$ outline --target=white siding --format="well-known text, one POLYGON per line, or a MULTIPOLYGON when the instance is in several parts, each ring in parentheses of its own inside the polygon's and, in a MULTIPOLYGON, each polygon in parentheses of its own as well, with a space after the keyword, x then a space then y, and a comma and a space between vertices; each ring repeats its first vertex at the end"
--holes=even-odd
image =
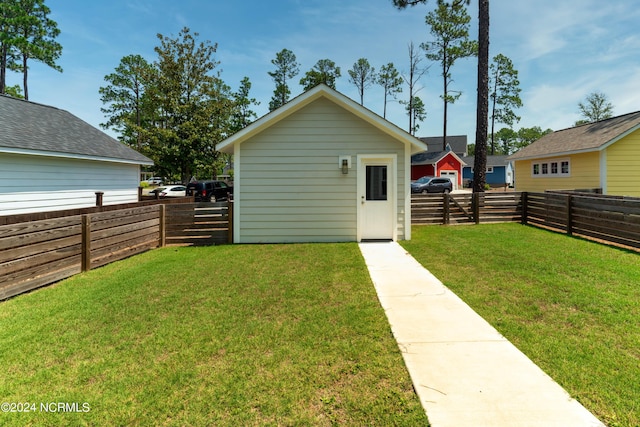
POLYGON ((404 238, 405 200, 405 145, 389 136, 327 99, 320 98, 241 144, 239 160, 235 165, 239 170, 236 177, 236 196, 239 219, 237 235, 241 243, 280 242, 293 242, 354 241, 357 237, 357 154, 396 154, 398 159, 396 174, 398 200, 397 204, 398 238, 404 238), (351 155, 351 168, 347 175, 343 175, 337 163, 340 155, 351 155))
POLYGON ((0 154, 0 215, 4 215, 90 207, 95 205, 96 198, 95 192, 100 191, 104 193, 103 200, 104 205, 134 202, 138 201, 139 166, 127 164, 27 155, 0 154))

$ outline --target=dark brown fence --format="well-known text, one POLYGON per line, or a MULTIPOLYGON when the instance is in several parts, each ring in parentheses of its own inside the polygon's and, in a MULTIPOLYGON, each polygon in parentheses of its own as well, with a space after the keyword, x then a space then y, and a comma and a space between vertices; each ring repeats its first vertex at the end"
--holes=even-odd
POLYGON ((165 206, 165 231, 166 245, 210 245, 228 243, 233 241, 230 220, 232 216, 233 203, 223 202, 213 203, 196 203, 169 205, 165 206))
POLYGON ((546 193, 523 193, 523 223, 542 227, 565 233, 634 248, 640 248, 640 199, 589 195, 546 193))
POLYGON ((59 217, 0 225, 0 300, 58 281, 71 276, 160 246, 177 244, 184 245, 210 245, 232 242, 232 226, 229 220, 232 203, 220 202, 216 203, 177 203, 144 205, 144 203, 131 207, 59 217))
POLYGON ((506 193, 489 193, 429 194, 412 195, 412 224, 462 224, 504 222, 520 222, 522 218, 522 210, 521 193, 510 192, 506 193))
POLYGON ((79 215, 96 213, 143 206, 150 206, 160 204, 169 204, 192 203, 194 197, 156 199, 156 198, 144 196, 141 201, 137 202, 122 204, 98 206, 93 207, 72 209, 41 212, 13 215, 0 216, 0 225, 13 224, 48 219, 58 218, 79 215))

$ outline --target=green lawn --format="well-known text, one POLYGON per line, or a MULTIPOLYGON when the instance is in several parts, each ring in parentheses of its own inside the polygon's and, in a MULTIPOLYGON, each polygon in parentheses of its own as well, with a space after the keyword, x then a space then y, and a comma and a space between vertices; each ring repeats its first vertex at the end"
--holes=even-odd
POLYGON ((427 425, 427 419, 418 400, 356 244, 319 244, 311 245, 264 245, 158 249, 72 278, 58 284, 0 303, 0 402, 14 402, 19 409, 28 401, 29 413, 0 412, 0 425, 16 426, 31 425, 220 425, 427 425), (76 412, 61 412, 58 402, 76 412))
POLYGON ((572 395, 610 427, 640 425, 640 254, 517 224, 499 224, 474 226, 428 226, 414 227, 411 241, 401 243, 411 254, 566 389, 572 395))

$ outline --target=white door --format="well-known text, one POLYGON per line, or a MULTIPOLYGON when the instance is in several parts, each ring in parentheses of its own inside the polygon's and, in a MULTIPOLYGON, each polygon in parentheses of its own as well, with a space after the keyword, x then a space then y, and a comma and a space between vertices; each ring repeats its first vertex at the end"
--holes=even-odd
POLYGON ((360 208, 359 219, 360 240, 393 240, 395 225, 394 215, 395 195, 394 164, 393 159, 362 159, 360 164, 358 177, 359 183, 360 208))
POLYGON ((442 170, 444 171, 440 171, 440 177, 445 177, 450 179, 453 185, 452 187, 454 191, 455 190, 459 187, 457 187, 458 179, 458 173, 455 171, 450 171, 442 170))

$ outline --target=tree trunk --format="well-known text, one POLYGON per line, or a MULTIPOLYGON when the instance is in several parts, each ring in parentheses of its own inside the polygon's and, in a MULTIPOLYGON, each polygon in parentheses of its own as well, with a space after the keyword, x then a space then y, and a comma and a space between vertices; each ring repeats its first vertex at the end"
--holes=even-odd
POLYGON ((384 91, 385 89, 384 98, 383 116, 383 118, 387 119, 386 118, 387 100, 387 89, 385 86, 384 91))
POLYGON ((479 25, 478 48, 478 58, 477 111, 476 134, 475 154, 473 186, 473 192, 484 192, 486 181, 487 128, 488 126, 488 90, 489 46, 489 0, 479 0, 479 25))
POLYGON ((444 100, 443 109, 443 130, 442 151, 446 151, 447 137, 447 124, 448 102, 448 84, 447 77, 448 71, 447 64, 448 60, 447 53, 445 47, 444 53, 443 66, 442 73, 444 81, 443 82, 443 96, 444 100))
POLYGON ((0 94, 6 94, 6 71, 8 51, 6 44, 3 44, 0 53, 0 94))
POLYGON ((442 147, 442 151, 446 151, 447 137, 447 122, 448 104, 446 100, 446 98, 444 102, 443 121, 443 136, 442 147))
POLYGON ((495 84, 493 90, 492 98, 491 119, 491 155, 495 155, 495 114, 497 99, 497 90, 498 80, 500 76, 499 71, 496 71, 495 80, 495 84))
POLYGON ((23 54, 23 80, 24 98, 25 100, 29 100, 28 87, 27 83, 28 77, 27 56, 23 54))

